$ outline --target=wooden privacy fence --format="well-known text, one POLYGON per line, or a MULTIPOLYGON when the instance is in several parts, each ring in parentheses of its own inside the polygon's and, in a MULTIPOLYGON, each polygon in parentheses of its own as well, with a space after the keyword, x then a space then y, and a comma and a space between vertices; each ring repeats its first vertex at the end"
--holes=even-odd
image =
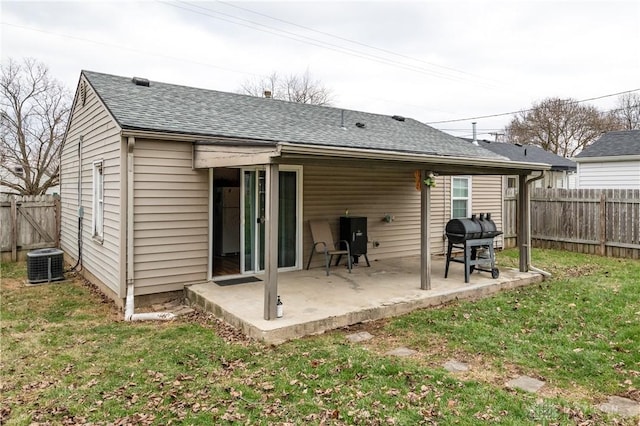
MULTIPOLYGON (((535 188, 531 195, 531 231, 532 245, 536 247, 563 249, 573 251, 636 259, 640 258, 640 190, 594 189, 551 189, 535 188)), ((516 194, 507 193, 505 197, 504 210, 504 221, 505 245, 509 247, 516 245, 516 194)))
POLYGON ((26 256, 27 250, 49 247, 58 247, 60 232, 60 200, 58 196, 50 195, 40 196, 0 196, 0 249, 2 256, 2 261, 15 261, 26 256))

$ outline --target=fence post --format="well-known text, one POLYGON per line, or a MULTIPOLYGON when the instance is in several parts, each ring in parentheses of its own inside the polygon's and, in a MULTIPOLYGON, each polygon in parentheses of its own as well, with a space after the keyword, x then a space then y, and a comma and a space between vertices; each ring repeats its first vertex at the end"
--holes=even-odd
POLYGON ((599 231, 600 249, 600 253, 602 256, 606 256, 606 191, 602 189, 600 193, 599 212, 599 231))
POLYGON ((17 224, 18 226, 17 219, 17 206, 16 197, 12 195, 11 200, 10 209, 11 209, 10 213, 11 219, 11 258, 12 262, 17 262, 17 247, 18 233, 17 224))
POLYGON ((54 201, 55 217, 56 225, 55 232, 55 236, 56 240, 55 245, 56 247, 60 248, 61 232, 61 201, 59 197, 56 197, 54 201))

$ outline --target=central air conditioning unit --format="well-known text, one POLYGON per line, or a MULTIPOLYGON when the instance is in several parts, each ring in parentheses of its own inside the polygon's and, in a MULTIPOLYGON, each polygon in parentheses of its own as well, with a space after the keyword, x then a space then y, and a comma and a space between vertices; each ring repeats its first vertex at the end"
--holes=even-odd
POLYGON ((50 282, 64 279, 63 258, 63 251, 56 248, 46 248, 30 251, 27 255, 27 270, 28 282, 31 284, 37 283, 50 282))

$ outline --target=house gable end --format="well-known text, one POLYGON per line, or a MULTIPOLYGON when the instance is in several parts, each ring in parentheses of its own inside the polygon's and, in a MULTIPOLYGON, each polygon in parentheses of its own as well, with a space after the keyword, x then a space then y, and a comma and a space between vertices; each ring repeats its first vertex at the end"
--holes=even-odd
POLYGON ((65 252, 69 260, 75 262, 81 255, 83 267, 104 291, 121 298, 121 232, 123 224, 120 220, 121 214, 120 186, 122 165, 121 157, 121 128, 95 91, 86 81, 85 76, 81 74, 75 95, 60 155, 61 235, 61 247, 65 252), (91 236, 91 224, 94 217, 94 204, 93 165, 96 161, 104 165, 104 202, 103 206, 104 237, 101 242, 91 236), (79 234, 82 241, 80 247, 78 243, 79 234))

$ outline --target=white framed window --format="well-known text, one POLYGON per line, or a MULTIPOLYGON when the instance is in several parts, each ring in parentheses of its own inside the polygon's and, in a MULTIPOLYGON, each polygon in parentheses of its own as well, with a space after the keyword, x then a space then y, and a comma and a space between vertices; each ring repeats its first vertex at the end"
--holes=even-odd
POLYGON ((456 176, 452 177, 451 188, 451 218, 465 218, 471 216, 471 176, 456 176))
POLYGON ((92 236, 97 240, 102 241, 104 236, 104 178, 103 163, 101 159, 100 161, 93 161, 92 201, 93 212, 92 217, 92 236))

